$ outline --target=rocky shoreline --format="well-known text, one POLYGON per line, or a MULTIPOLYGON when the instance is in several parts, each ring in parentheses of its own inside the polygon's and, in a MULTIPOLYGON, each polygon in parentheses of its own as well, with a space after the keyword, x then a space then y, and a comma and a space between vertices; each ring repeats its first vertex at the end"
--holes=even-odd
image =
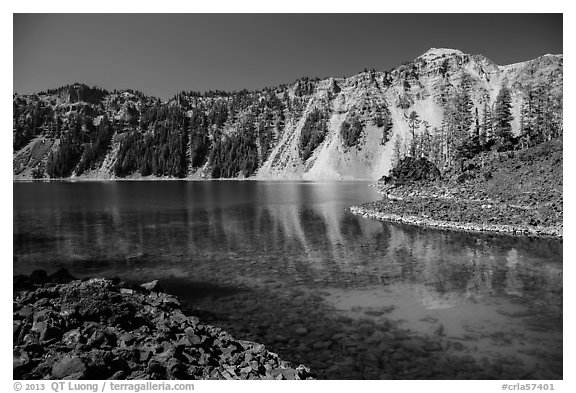
POLYGON ((15 276, 13 291, 13 379, 138 379, 315 379, 310 369, 302 365, 296 366, 267 350, 264 345, 249 341, 238 340, 218 327, 203 324, 180 303, 179 299, 162 291, 157 281, 131 286, 117 279, 113 280, 98 278, 78 280, 62 269, 50 276, 44 271, 36 271, 29 276, 15 276))
POLYGON ((425 159, 404 158, 387 176, 383 176, 376 185, 383 196, 382 200, 351 207, 352 212, 366 217, 418 226, 475 233, 491 233, 516 236, 563 238, 563 144, 561 139, 555 139, 524 150, 500 152, 494 151, 482 153, 470 159, 462 159, 459 166, 447 169, 442 173, 425 159))
POLYGON ((409 215, 405 215, 392 212, 386 209, 387 204, 375 202, 371 202, 358 206, 351 206, 350 211, 355 214, 368 218, 376 219, 382 221, 388 221, 417 226, 426 227, 443 230, 448 230, 473 233, 492 233, 515 236, 540 237, 546 237, 562 239, 563 235, 562 228, 537 226, 496 224, 453 221, 434 219, 422 216, 409 215))

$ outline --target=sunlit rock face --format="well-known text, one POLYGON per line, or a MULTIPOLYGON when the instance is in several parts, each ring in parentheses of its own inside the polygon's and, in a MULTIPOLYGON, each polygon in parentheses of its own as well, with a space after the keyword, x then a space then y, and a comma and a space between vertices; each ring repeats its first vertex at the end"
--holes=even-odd
MULTIPOLYGON (((117 174, 114 170, 115 163, 124 159, 118 155, 122 142, 130 132, 143 136, 158 132, 158 124, 148 122, 160 113, 177 111, 181 117, 205 116, 203 132, 210 150, 214 148, 214 141, 233 135, 246 133, 247 120, 253 125, 255 168, 235 170, 223 177, 252 177, 260 179, 377 179, 390 170, 393 140, 399 135, 407 144, 411 138, 406 117, 412 111, 416 111, 422 121, 426 121, 432 133, 440 131, 445 103, 453 93, 464 86, 468 87, 473 104, 472 112, 481 114, 485 104, 492 105, 502 85, 508 86, 512 93, 513 132, 518 135, 520 126, 520 109, 527 90, 539 86, 550 87, 551 98, 561 103, 563 80, 563 56, 547 54, 532 60, 509 65, 498 65, 480 54, 466 54, 456 49, 432 48, 419 57, 388 71, 367 70, 349 77, 318 79, 304 78, 293 83, 251 92, 214 92, 204 95, 183 92, 166 102, 135 91, 104 91, 76 84, 33 95, 14 95, 14 135, 20 137, 14 152, 14 178, 31 179, 35 169, 41 173, 50 155, 58 151, 60 141, 72 127, 72 120, 78 113, 97 127, 104 117, 118 124, 104 155, 86 171, 79 173, 77 165, 69 177, 113 179, 117 174), (322 113, 325 126, 319 142, 312 145, 310 156, 302 156, 302 138, 308 118, 318 112, 322 113), (345 142, 341 134, 342 123, 358 118, 365 126, 352 141, 345 142), (383 113, 388 113, 389 126, 380 124, 375 119, 383 113)), ((209 153, 196 160, 188 142, 182 141, 188 166, 180 175, 189 178, 208 178, 221 175, 213 171, 214 163, 209 153)), ((135 178, 151 176, 140 168, 130 168, 125 176, 135 178)), ((84 120, 80 131, 88 135, 91 129, 84 120)), ((179 126, 170 121, 167 126, 174 132, 179 126)), ((192 134, 189 127, 178 131, 192 134)))

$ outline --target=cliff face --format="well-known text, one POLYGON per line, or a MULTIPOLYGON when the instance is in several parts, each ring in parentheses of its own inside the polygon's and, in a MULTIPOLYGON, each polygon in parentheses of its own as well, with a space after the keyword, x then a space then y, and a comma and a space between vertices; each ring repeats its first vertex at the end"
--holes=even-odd
MULTIPOLYGON (((407 145, 411 138, 407 117, 413 110, 428 124, 431 133, 440 132, 445 103, 455 91, 466 85, 473 103, 472 113, 481 113, 486 103, 492 106, 501 87, 507 85, 512 93, 513 133, 520 134, 521 108, 529 89, 547 85, 549 95, 557 102, 562 101, 563 55, 545 55, 536 59, 500 67, 483 56, 465 54, 457 50, 433 48, 414 60, 387 71, 366 71, 347 78, 311 79, 304 78, 292 84, 251 92, 180 93, 166 103, 133 90, 109 92, 77 84, 33 95, 14 95, 14 149, 13 166, 15 179, 51 177, 100 178, 181 177, 185 178, 248 177, 260 179, 377 179, 390 170, 394 140, 399 136, 407 145)), ((562 117, 561 104, 556 116, 562 117)))

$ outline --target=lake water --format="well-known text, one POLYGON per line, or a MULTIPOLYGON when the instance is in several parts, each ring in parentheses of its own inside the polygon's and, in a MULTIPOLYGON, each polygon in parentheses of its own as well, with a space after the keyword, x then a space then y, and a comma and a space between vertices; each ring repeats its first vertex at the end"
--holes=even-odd
POLYGON ((236 337, 260 342, 286 359, 312 366, 322 378, 338 379, 419 378, 562 379, 563 308, 562 241, 453 233, 378 222, 350 214, 348 206, 380 198, 368 182, 276 182, 222 181, 200 182, 169 181, 155 182, 15 183, 13 191, 14 274, 29 273, 38 268, 51 272, 63 266, 77 277, 119 277, 128 281, 160 280, 162 287, 191 303, 202 320, 228 329, 236 337))

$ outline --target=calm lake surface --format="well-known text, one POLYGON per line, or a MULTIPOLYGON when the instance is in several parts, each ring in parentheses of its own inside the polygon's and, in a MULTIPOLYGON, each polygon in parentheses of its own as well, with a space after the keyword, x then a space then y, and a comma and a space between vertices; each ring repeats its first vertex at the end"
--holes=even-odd
POLYGON ((367 182, 282 182, 214 181, 206 182, 160 181, 156 182, 13 183, 14 274, 27 274, 38 268, 51 272, 63 266, 77 277, 119 277, 130 282, 158 279, 164 288, 190 302, 204 321, 223 327, 239 338, 261 342, 284 358, 316 368, 320 377, 334 379, 421 378, 562 379, 563 352, 562 241, 453 233, 378 222, 353 215, 346 209, 351 205, 381 198, 367 182))

